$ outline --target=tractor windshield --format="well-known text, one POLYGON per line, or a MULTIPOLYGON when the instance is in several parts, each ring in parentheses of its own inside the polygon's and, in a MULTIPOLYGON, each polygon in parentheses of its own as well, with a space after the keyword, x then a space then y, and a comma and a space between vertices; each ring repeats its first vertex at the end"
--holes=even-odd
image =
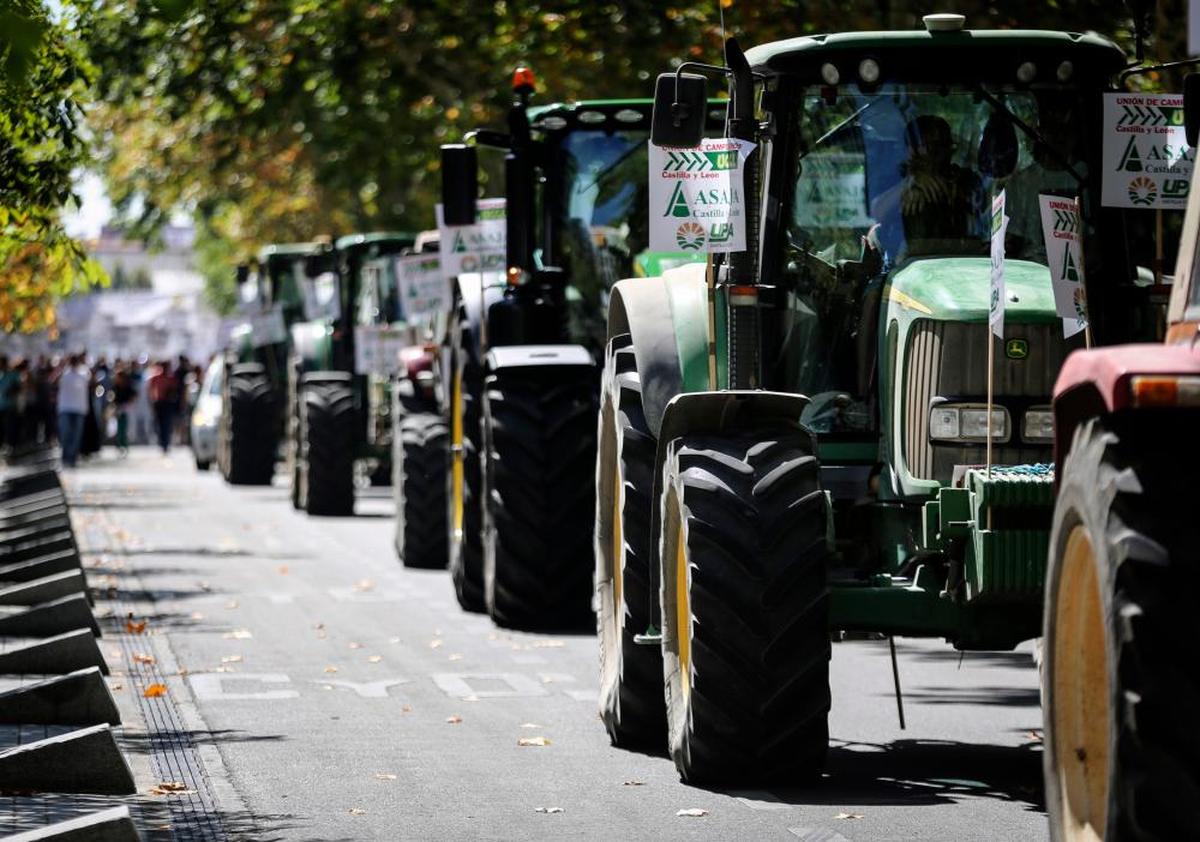
POLYGON ((794 245, 829 262, 860 258, 864 245, 878 251, 885 265, 894 265, 909 258, 934 255, 987 255, 990 232, 987 217, 992 195, 1006 188, 1009 223, 1008 258, 1045 262, 1037 198, 1039 192, 1078 197, 1087 171, 1080 153, 1077 93, 1068 89, 991 91, 889 84, 868 95, 847 87, 834 96, 808 95, 798 111, 800 145, 790 237, 794 245))
POLYGON ((647 246, 646 191, 647 172, 646 131, 576 130, 562 140, 564 222, 562 244, 571 283, 585 299, 599 301, 602 292, 618 280, 633 275, 633 258, 647 246))

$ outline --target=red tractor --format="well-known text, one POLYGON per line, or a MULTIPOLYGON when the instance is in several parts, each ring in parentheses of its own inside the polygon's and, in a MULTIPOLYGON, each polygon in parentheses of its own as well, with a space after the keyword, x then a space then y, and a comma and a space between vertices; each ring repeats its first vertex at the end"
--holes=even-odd
MULTIPOLYGON (((1054 840, 1196 839, 1200 833, 1200 606, 1200 509, 1197 489, 1188 483, 1200 473, 1200 222, 1200 192, 1193 183, 1185 218, 1163 344, 1120 345, 1075 352, 1066 360, 1055 385, 1054 410, 1058 489, 1046 575, 1043 652, 1046 798, 1054 840)), ((1194 149, 1200 123, 1200 75, 1186 81, 1184 100, 1189 143, 1194 149)))

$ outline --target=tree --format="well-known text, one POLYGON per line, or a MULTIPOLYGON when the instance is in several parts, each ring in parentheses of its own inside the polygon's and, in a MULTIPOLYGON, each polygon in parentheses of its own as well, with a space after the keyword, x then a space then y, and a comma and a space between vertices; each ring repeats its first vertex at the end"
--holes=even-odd
POLYGON ((31 331, 54 326, 54 300, 59 296, 104 280, 104 272, 61 227, 60 211, 71 198, 71 172, 84 161, 85 149, 79 135, 80 102, 88 82, 87 69, 63 26, 50 20, 37 0, 10 0, 0 12, 0 332, 31 331))

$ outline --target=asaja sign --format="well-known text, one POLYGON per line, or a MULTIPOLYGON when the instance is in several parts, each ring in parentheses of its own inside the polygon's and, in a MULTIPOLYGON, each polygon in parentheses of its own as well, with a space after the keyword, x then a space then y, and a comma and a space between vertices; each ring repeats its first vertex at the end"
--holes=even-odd
POLYGON ((1102 205, 1110 207, 1157 209, 1183 209, 1186 205, 1194 159, 1194 150, 1186 144, 1182 96, 1174 94, 1147 94, 1115 93, 1104 95, 1104 120, 1102 205))
POLYGON ((669 149, 649 144, 649 189, 650 249, 655 251, 726 252, 745 250, 746 245, 743 182, 743 166, 754 144, 743 140, 722 138, 702 140, 701 145, 693 149, 669 149))

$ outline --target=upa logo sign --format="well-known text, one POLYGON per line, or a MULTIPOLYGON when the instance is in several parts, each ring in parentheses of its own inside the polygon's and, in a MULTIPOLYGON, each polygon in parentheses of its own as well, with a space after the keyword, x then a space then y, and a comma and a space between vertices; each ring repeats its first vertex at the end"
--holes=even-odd
POLYGON ((745 217, 742 192, 744 163, 755 145, 747 141, 722 138, 702 140, 701 146, 690 149, 670 149, 649 145, 650 250, 658 251, 719 252, 741 251, 746 248, 745 217))
POLYGON ((504 272, 506 238, 505 200, 501 198, 485 198, 477 201, 477 222, 472 226, 447 226, 444 221, 442 205, 436 205, 436 218, 439 232, 442 276, 451 282, 460 274, 487 272, 504 272))
POLYGON ((1195 153, 1186 143, 1183 117, 1182 96, 1173 94, 1141 94, 1115 93, 1104 95, 1104 116, 1102 205, 1110 207, 1161 209, 1183 209, 1186 205, 1195 153))

